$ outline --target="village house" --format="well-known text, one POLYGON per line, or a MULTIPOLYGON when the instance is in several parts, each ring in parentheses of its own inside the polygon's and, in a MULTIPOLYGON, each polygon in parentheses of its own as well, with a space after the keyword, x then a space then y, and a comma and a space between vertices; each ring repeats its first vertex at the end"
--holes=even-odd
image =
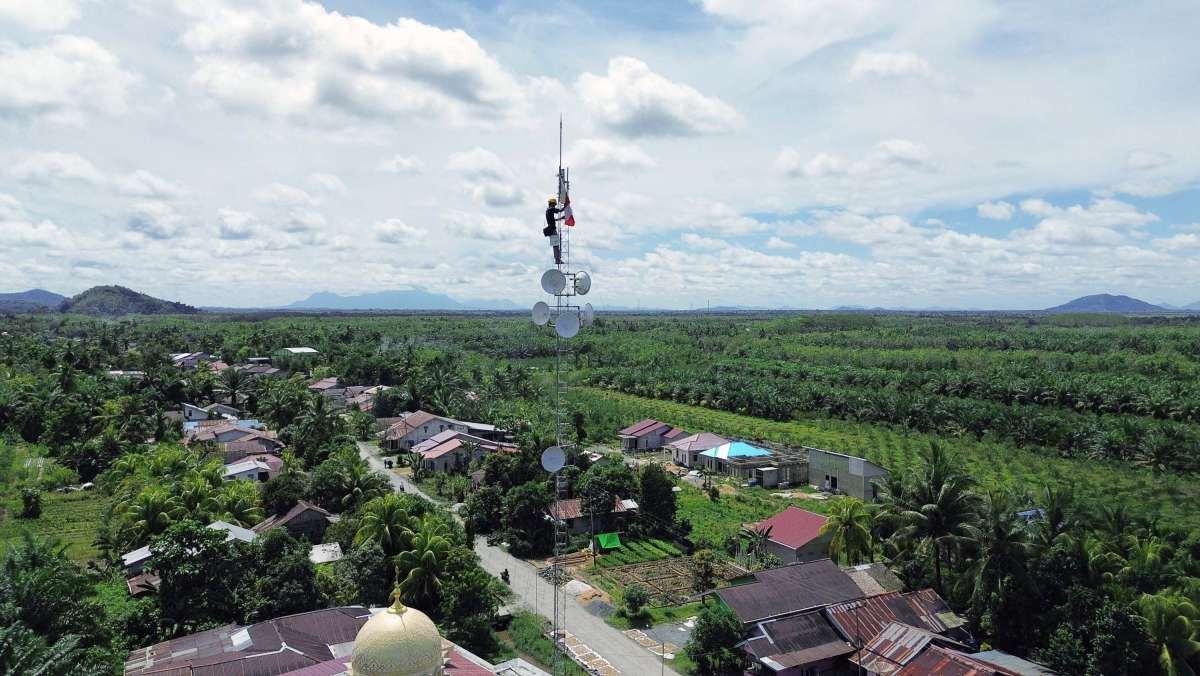
POLYGON ((766 552, 775 555, 785 564, 812 561, 829 557, 828 544, 832 538, 832 532, 821 535, 820 531, 827 521, 826 517, 794 506, 788 507, 766 520, 747 526, 752 530, 767 534, 766 552))
POLYGON ((672 454, 672 462, 680 467, 691 468, 699 465, 699 454, 730 442, 731 441, 715 434, 707 432, 702 432, 670 442, 668 446, 672 454))
MULTIPOLYGON (((579 498, 560 500, 550 505, 547 511, 551 518, 565 522, 568 532, 572 534, 591 533, 593 524, 592 519, 583 508, 583 500, 579 498)), ((596 532, 619 530, 629 515, 638 509, 637 503, 629 499, 623 500, 618 497, 614 497, 612 508, 607 514, 596 514, 594 527, 596 532)))
POLYGON ((864 459, 844 454, 813 448, 806 448, 808 455, 808 465, 809 483, 823 490, 851 496, 866 501, 877 500, 879 493, 879 485, 885 482, 889 476, 889 471, 879 465, 864 459))
POLYGON ((222 419, 236 420, 242 414, 239 409, 220 403, 214 403, 204 407, 200 407, 189 403, 183 403, 182 408, 185 421, 191 422, 214 419, 222 419))
POLYGON ((441 432, 450 430, 490 440, 499 440, 501 433, 493 425, 455 420, 444 416, 439 416, 423 411, 410 412, 382 433, 381 448, 387 451, 394 452, 408 451, 418 444, 441 432))
POLYGON ((277 475, 281 471, 283 464, 282 459, 274 455, 265 454, 256 456, 249 456, 224 466, 223 476, 224 480, 239 480, 265 482, 277 475))
POLYGON ((618 435, 622 443, 622 451, 627 452, 656 450, 671 442, 684 438, 688 434, 680 429, 653 419, 645 419, 619 431, 618 435))
POLYGON ((204 352, 190 352, 186 353, 174 353, 170 355, 171 364, 178 368, 190 370, 194 369, 198 366, 200 362, 212 361, 216 358, 204 352))
POLYGON ((318 506, 300 499, 289 511, 282 515, 271 515, 250 529, 257 534, 262 534, 276 528, 285 528, 293 537, 306 539, 310 542, 319 543, 324 537, 325 532, 329 525, 338 521, 339 517, 318 506))
POLYGON ((517 453, 519 448, 514 444, 492 441, 454 430, 445 430, 412 447, 411 452, 421 456, 421 466, 425 471, 440 472, 455 469, 467 468, 473 461, 481 460, 488 455, 497 452, 517 453))

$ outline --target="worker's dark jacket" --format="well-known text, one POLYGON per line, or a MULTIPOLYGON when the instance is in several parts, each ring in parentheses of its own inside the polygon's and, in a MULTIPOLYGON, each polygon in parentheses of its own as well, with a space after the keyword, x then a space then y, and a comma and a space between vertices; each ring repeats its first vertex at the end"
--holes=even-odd
POLYGON ((558 218, 558 214, 563 210, 555 206, 549 206, 546 210, 545 214, 547 226, 543 230, 543 234, 546 236, 550 236, 556 234, 557 230, 556 226, 558 218))

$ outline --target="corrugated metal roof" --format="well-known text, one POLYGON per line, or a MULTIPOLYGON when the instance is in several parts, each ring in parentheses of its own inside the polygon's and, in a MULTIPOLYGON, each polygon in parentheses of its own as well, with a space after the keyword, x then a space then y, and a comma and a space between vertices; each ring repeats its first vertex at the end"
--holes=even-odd
POLYGON ((716 594, 735 612, 743 623, 750 623, 769 618, 835 603, 841 603, 861 596, 861 590, 840 568, 828 559, 822 559, 817 561, 795 564, 757 572, 755 582, 717 590, 716 594))
POLYGON ((1041 665, 1035 663, 998 650, 993 650, 974 654, 971 658, 1008 669, 1021 676, 1057 676, 1055 672, 1041 665))
POLYGON ((851 662, 858 663, 870 672, 881 676, 895 673, 917 656, 932 643, 966 651, 968 647, 960 643, 946 639, 926 630, 897 622, 891 622, 880 633, 866 643, 862 652, 850 657, 851 662))
POLYGON ((761 662, 775 671, 793 667, 801 667, 850 653, 854 650, 819 611, 815 611, 760 623, 761 636, 746 642, 743 646, 761 662))
POLYGON ((673 442, 669 445, 673 448, 686 452, 696 452, 708 450, 730 442, 728 439, 712 433, 706 432, 701 432, 673 442))
POLYGON ((650 433, 660 427, 666 427, 666 424, 653 419, 644 419, 618 432, 618 436, 626 436, 639 437, 650 433))
MULTIPOLYGON (((551 516, 556 519, 563 520, 582 518, 585 514, 582 509, 582 499, 578 498, 561 500, 551 504, 548 510, 551 516)), ((623 513, 627 511, 624 503, 618 496, 614 500, 614 505, 611 513, 623 513)))
POLYGON ((702 452, 701 455, 718 459, 725 460, 732 458, 749 457, 764 457, 773 455, 770 451, 741 441, 732 441, 717 447, 702 452))
POLYGON ((911 661, 901 670, 897 672, 897 676, 1020 676, 1009 670, 984 663, 956 651, 941 648, 937 646, 929 646, 917 657, 911 661))
POLYGON ((962 619, 955 616, 946 602, 931 588, 910 593, 895 592, 834 604, 825 610, 832 622, 847 636, 870 640, 892 622, 898 622, 940 634, 963 624, 962 619))

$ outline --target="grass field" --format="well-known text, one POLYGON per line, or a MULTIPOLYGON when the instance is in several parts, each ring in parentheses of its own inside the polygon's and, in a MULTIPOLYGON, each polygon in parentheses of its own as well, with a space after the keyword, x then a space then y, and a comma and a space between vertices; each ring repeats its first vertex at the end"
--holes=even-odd
POLYGON ((829 502, 820 500, 795 497, 785 498, 759 487, 741 487, 736 494, 722 494, 717 502, 712 501, 705 492, 693 486, 685 484, 677 495, 678 513, 692 524, 692 540, 699 546, 719 547, 728 537, 737 535, 743 524, 763 520, 781 511, 790 504, 821 514, 827 513, 829 502))
MULTIPOLYGON (((1140 517, 1195 528, 1200 527, 1200 481, 1097 461, 1062 458, 1017 448, 1004 443, 963 438, 946 438, 842 420, 814 419, 779 422, 581 386, 571 393, 580 405, 604 409, 606 414, 628 421, 651 417, 694 431, 705 431, 752 440, 756 439, 791 445, 807 445, 865 457, 895 472, 911 468, 934 439, 953 451, 984 490, 998 486, 1030 494, 1030 505, 1043 485, 1073 483, 1082 502, 1093 507, 1102 504, 1122 503, 1140 517)), ((697 527, 704 528, 707 518, 692 520, 697 527)), ((699 507, 685 496, 680 503, 699 507)), ((806 501, 805 508, 816 510, 806 501)))
POLYGON ((0 543, 21 537, 22 532, 27 530, 36 536, 56 538, 68 546, 66 552, 71 559, 83 563, 96 558, 98 554, 94 541, 108 502, 105 497, 95 492, 77 492, 68 494, 52 493, 43 494, 43 513, 38 519, 22 519, 18 517, 21 507, 20 496, 6 498, 3 507, 3 514, 0 518, 0 543))

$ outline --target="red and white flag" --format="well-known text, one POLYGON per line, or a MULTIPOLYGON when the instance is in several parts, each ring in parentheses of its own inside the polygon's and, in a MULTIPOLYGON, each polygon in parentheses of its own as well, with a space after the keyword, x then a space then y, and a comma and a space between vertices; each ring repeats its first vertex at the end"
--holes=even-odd
POLYGON ((566 194, 564 202, 564 221, 567 226, 575 226, 576 223, 573 214, 572 207, 571 209, 569 194, 566 194))

